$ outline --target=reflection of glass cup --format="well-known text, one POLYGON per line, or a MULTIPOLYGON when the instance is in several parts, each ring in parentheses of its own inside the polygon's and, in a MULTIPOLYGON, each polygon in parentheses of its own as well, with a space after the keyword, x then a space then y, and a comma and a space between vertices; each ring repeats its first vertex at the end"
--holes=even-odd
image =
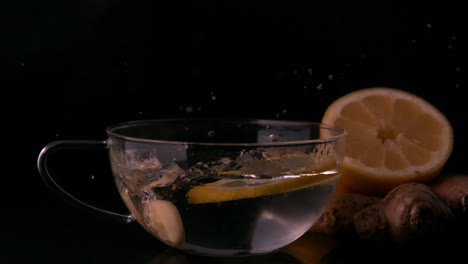
POLYGON ((250 256, 249 258, 229 257, 218 257, 216 258, 204 256, 184 254, 178 251, 171 249, 169 249, 164 252, 159 254, 144 264, 198 264, 202 263, 217 264, 304 264, 310 262, 303 262, 291 254, 289 254, 281 250, 269 254, 265 254, 254 256, 250 256))
POLYGON ((272 251, 291 243, 306 232, 321 214, 335 189, 339 177, 344 151, 345 130, 315 123, 292 121, 266 120, 176 119, 136 121, 112 126, 107 129, 108 139, 104 141, 55 141, 46 146, 39 155, 38 168, 44 180, 52 189, 57 190, 75 203, 127 221, 135 220, 154 236, 172 247, 197 254, 226 256, 260 254, 272 251), (46 158, 51 152, 66 148, 87 148, 97 146, 107 147, 116 185, 131 215, 122 215, 97 208, 78 200, 58 186, 47 172, 46 158))

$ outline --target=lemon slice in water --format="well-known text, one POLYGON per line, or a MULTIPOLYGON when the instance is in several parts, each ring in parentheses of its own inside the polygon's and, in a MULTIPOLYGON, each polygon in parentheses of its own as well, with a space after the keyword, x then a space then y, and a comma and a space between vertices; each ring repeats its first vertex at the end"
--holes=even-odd
POLYGON ((203 185, 194 187, 187 194, 189 203, 194 204, 198 204, 219 202, 236 200, 270 195, 284 193, 312 186, 336 176, 336 173, 331 173, 325 174, 306 175, 294 177, 282 177, 267 179, 224 179, 203 185))

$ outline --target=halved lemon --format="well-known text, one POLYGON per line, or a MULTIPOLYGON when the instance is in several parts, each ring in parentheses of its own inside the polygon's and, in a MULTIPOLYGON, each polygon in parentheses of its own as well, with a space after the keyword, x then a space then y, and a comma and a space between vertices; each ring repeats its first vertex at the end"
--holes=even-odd
POLYGON ((210 203, 228 201, 250 198, 265 196, 276 194, 284 193, 312 186, 331 178, 335 177, 337 175, 332 173, 333 174, 321 174, 306 176, 300 176, 293 178, 252 179, 224 179, 192 188, 187 194, 189 203, 194 204, 210 203))
POLYGON ((450 122, 438 109, 425 100, 413 94, 401 90, 390 88, 377 87, 359 90, 348 94, 338 99, 328 107, 321 122, 341 127, 347 130, 346 149, 342 171, 341 184, 349 191, 372 194, 383 194, 400 184, 410 182, 427 182, 437 175, 445 164, 451 153, 453 145, 453 131, 450 122))

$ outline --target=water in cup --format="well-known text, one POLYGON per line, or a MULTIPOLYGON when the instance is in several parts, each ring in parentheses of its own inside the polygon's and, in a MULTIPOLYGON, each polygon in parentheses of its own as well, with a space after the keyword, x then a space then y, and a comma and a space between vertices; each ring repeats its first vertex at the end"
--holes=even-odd
POLYGON ((292 242, 304 234, 319 217, 334 192, 339 176, 344 153, 346 131, 323 124, 302 121, 217 119, 194 118, 190 119, 161 119, 132 121, 114 125, 107 128, 108 139, 104 141, 88 140, 64 140, 51 142, 43 148, 38 158, 38 168, 42 178, 50 188, 74 205, 102 216, 127 223, 135 220, 152 235, 168 245, 188 253, 216 256, 253 255, 267 253, 278 249, 292 242), (110 163, 117 188, 131 214, 122 214, 93 206, 78 199, 59 186, 48 170, 47 157, 52 153, 66 149, 85 150, 99 150, 108 149, 110 163))
POLYGON ((224 157, 208 162, 199 161, 190 166, 185 162, 172 161, 164 163, 154 156, 139 157, 127 149, 124 163, 117 161, 112 162, 117 185, 124 201, 134 217, 145 229, 165 243, 173 247, 198 254, 213 255, 245 255, 266 253, 291 243, 307 231, 320 215, 334 191, 339 176, 337 171, 333 170, 335 164, 328 166, 326 161, 318 159, 316 154, 281 149, 277 150, 260 150, 242 150, 237 157, 224 157))

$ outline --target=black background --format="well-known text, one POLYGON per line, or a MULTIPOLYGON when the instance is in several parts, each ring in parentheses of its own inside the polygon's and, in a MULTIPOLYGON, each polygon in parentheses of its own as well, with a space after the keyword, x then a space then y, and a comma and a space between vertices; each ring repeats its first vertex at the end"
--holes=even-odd
MULTIPOLYGON (((163 250, 161 244, 148 236, 135 225, 124 225, 89 215, 69 206, 59 199, 44 186, 37 172, 36 159, 42 147, 53 140, 68 139, 105 139, 105 128, 113 123, 136 119, 196 116, 237 116, 253 118, 274 118, 319 121, 325 109, 332 101, 350 91, 371 86, 387 86, 407 90, 424 98, 440 109, 452 123, 455 135, 454 151, 446 167, 449 171, 467 172, 464 166, 467 149, 466 100, 464 96, 467 90, 466 69, 467 33, 464 9, 458 4, 405 3, 401 4, 379 1, 360 2, 350 1, 203 1, 184 2, 164 1, 83 0, 79 1, 19 1, 3 1, 0 5, 0 92, 2 185, 2 231, 4 244, 0 249, 0 256, 10 262, 29 263, 35 262, 114 263, 144 263, 163 250)), ((75 158, 71 171, 61 181, 90 201, 98 200, 108 193, 108 200, 116 199, 104 152, 75 158), (105 184, 110 190, 99 192, 105 184)), ((110 201, 101 201, 101 205, 122 209, 110 201)))

